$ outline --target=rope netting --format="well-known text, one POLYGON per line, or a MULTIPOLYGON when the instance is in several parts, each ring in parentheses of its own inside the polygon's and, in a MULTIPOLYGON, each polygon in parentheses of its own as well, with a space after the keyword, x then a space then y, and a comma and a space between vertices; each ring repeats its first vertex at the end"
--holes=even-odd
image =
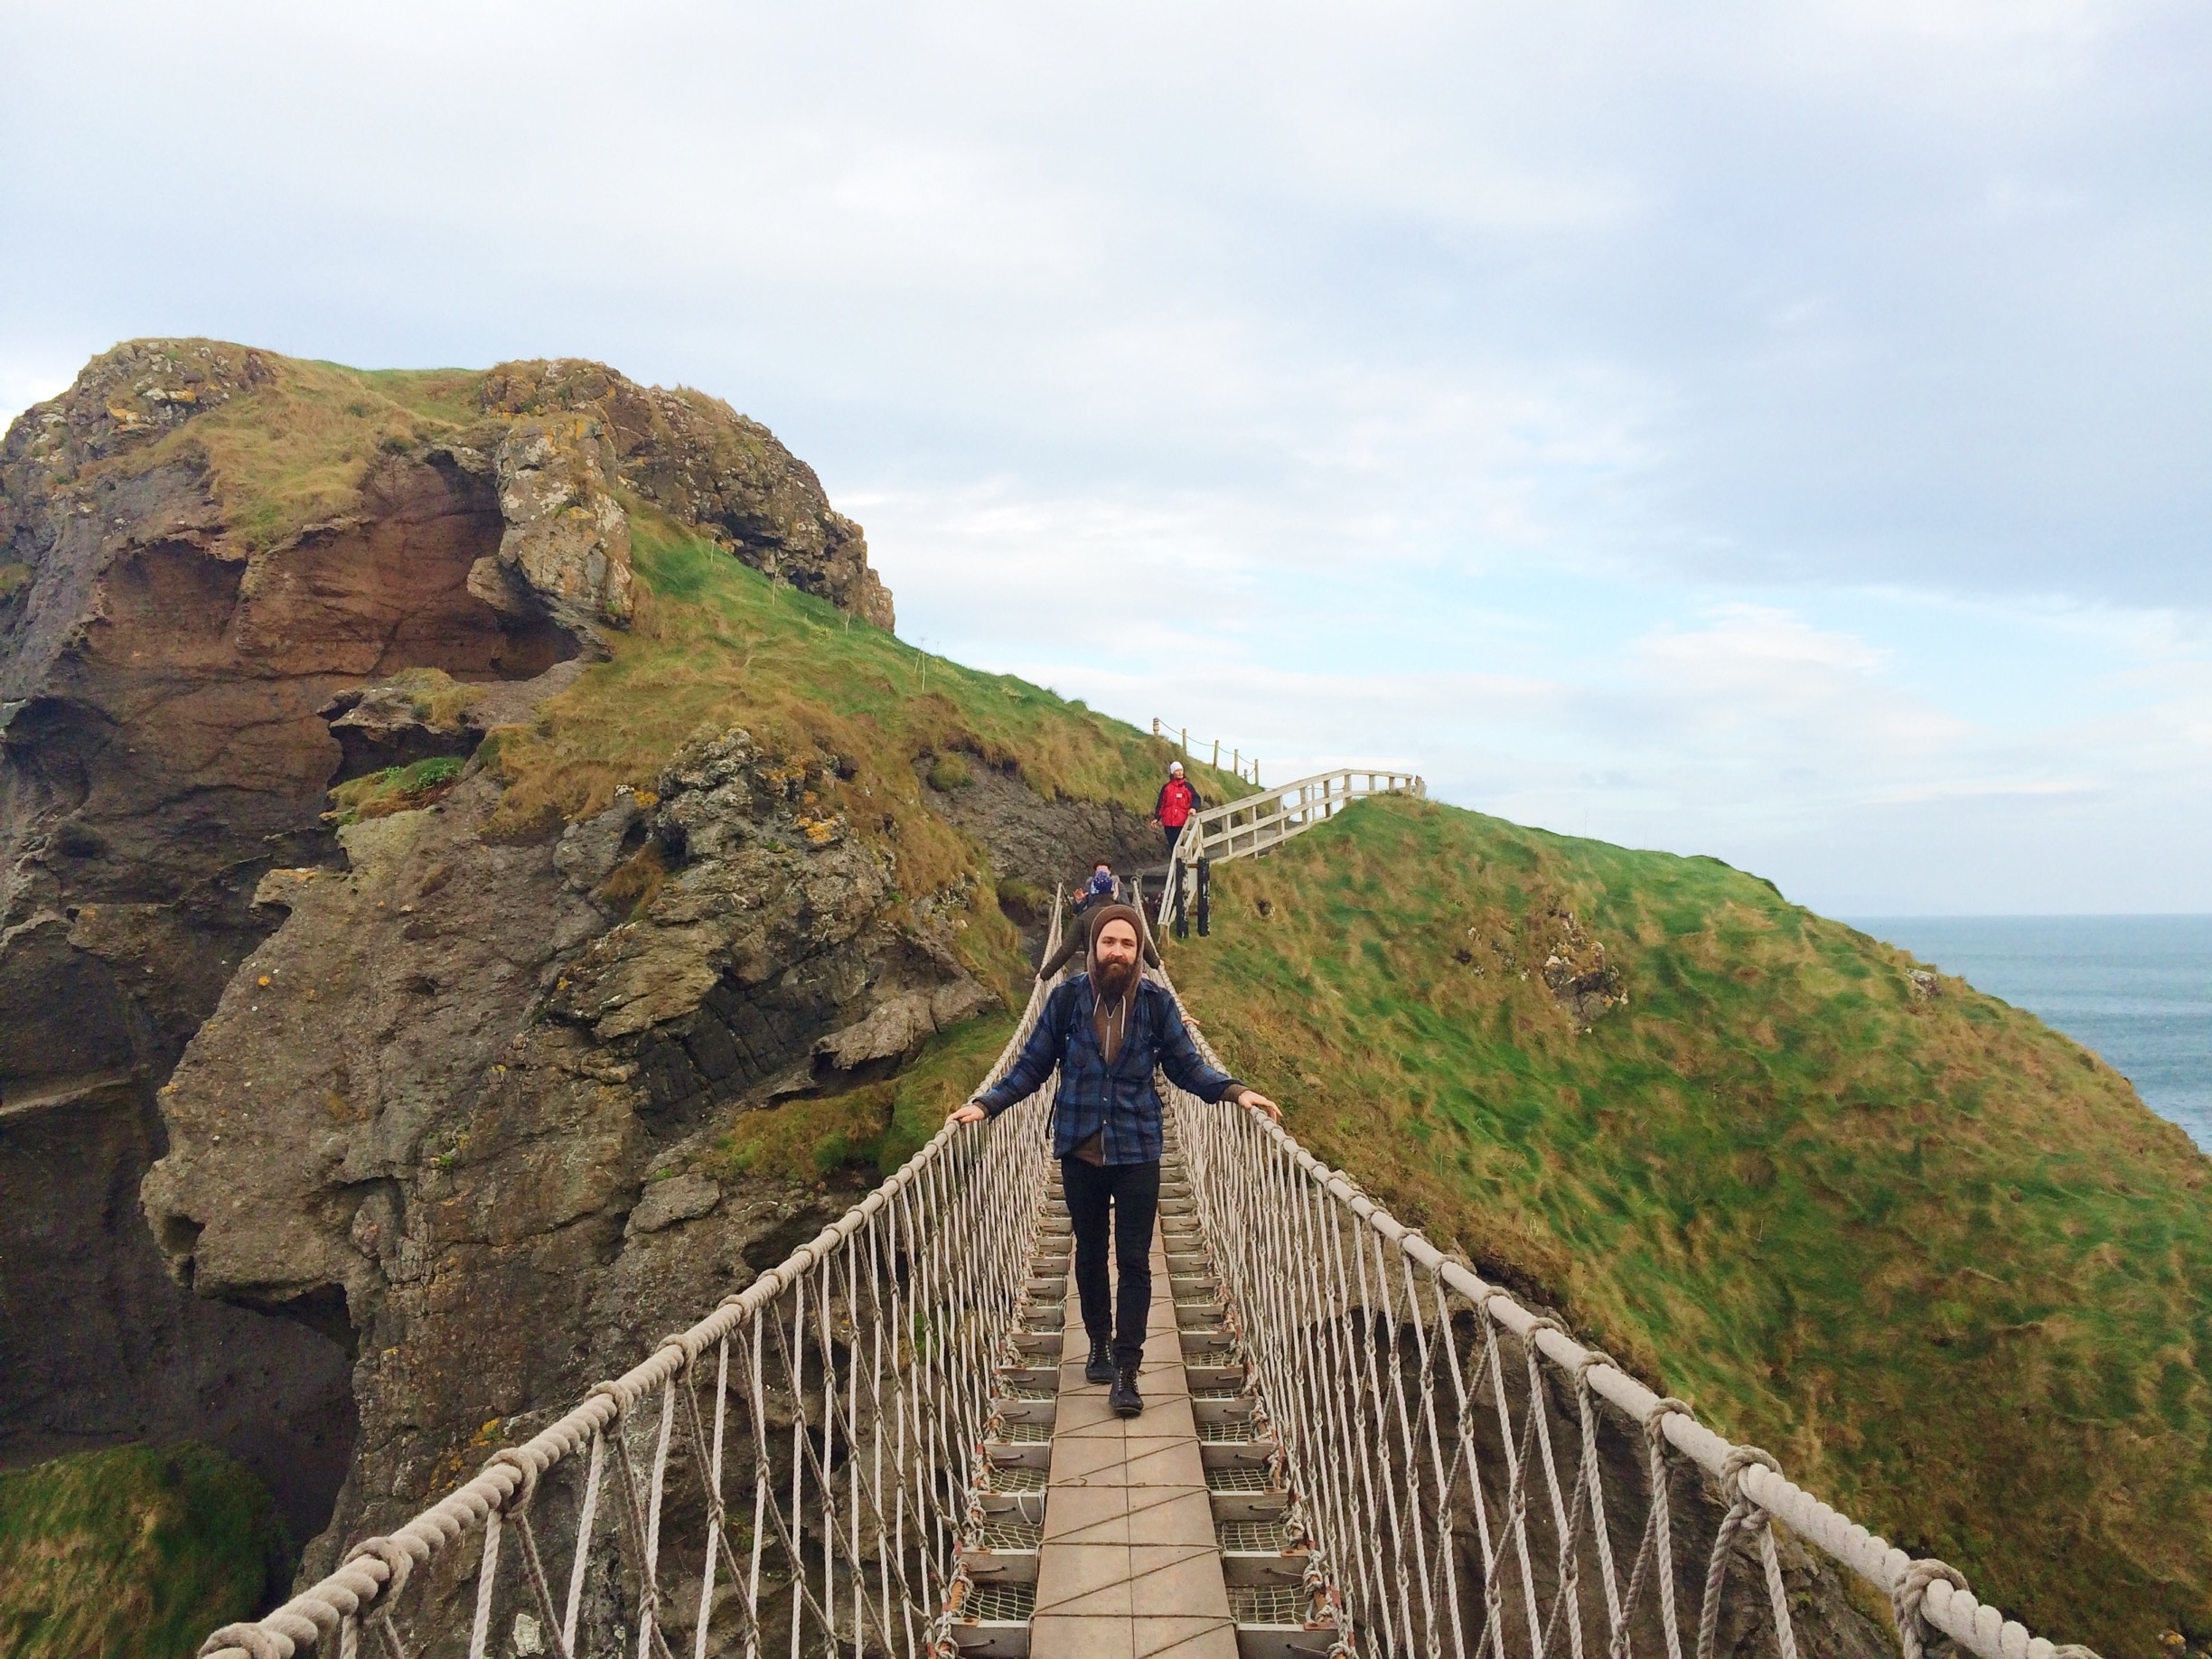
MULTIPOLYGON (((1551 1318, 1533 1313, 1397 1221, 1257 1110, 1207 1106, 1161 1078, 1232 1325, 1277 1441, 1298 1529, 1315 1555, 1308 1586, 1339 1601, 1348 1618, 1329 1619, 1364 1652, 1388 1655, 1564 1655, 1578 1659, 1759 1654, 1798 1659, 1797 1610, 1812 1573, 1809 1542, 1884 1595, 1906 1659, 1938 1634, 1988 1659, 2085 1659, 2089 1649, 2055 1646, 1978 1601, 1951 1567, 1907 1555, 1790 1482, 1767 1453, 1734 1445, 1698 1422, 1683 1401, 1658 1396, 1551 1318)), ((1199 1048, 1217 1066, 1221 1059, 1194 1026, 1199 1048)))
MULTIPOLYGON (((622 1377, 595 1386, 572 1410, 525 1444, 496 1453, 473 1478, 393 1532, 356 1543, 337 1570, 259 1620, 215 1631, 199 1651, 218 1659, 285 1659, 303 1654, 415 1655, 450 1648, 436 1633, 468 1626, 468 1659, 511 1653, 676 1659, 679 1653, 925 1654, 951 1652, 951 1624, 968 1590, 955 1546, 983 1523, 993 1377, 1015 1352, 1049 1160, 1049 1083, 981 1134, 948 1127, 839 1221, 622 1377)), ((1034 1027, 1050 988, 1040 982, 984 1085, 1003 1076, 1034 1027)))
MULTIPOLYGON (((260 1620, 216 1631, 199 1651, 218 1659, 287 1659, 304 1654, 599 1655, 951 1654, 962 1607, 986 1596, 965 1579, 960 1548, 987 1542, 995 1379, 1016 1367, 1049 1169, 1052 1080, 981 1132, 947 1127, 862 1203, 748 1287, 399 1528, 353 1545, 338 1570, 260 1620)), ((1308 1551, 1298 1602, 1310 1628, 1335 1630, 1336 1651, 1426 1658, 1797 1656, 1812 1545, 1888 1597, 1905 1659, 1941 1635, 1986 1659, 2095 1659, 2085 1649, 2056 1647, 1976 1600, 1952 1568, 1899 1551, 1791 1483, 1766 1453, 1732 1444, 1399 1223, 1258 1111, 1203 1104, 1161 1079, 1230 1334, 1273 1455, 1266 1486, 1290 1495, 1282 1539, 1308 1551)), ((1004 1075, 1036 1024, 1050 988, 1041 980, 982 1088, 1004 1075)))

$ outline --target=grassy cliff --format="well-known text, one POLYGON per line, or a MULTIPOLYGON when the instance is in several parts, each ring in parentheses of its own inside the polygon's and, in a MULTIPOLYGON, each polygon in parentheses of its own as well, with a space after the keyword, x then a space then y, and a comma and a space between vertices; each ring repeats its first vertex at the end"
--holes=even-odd
MULTIPOLYGON (((709 541, 633 499, 633 552, 642 595, 631 629, 607 635, 612 656, 546 706, 533 728, 501 734, 496 756, 510 785, 502 816, 522 828, 544 813, 574 819, 604 807, 619 783, 644 784, 687 739, 743 725, 770 751, 830 751, 846 762, 823 807, 848 813, 859 833, 896 849, 904 891, 931 892, 974 866, 976 848, 925 805, 914 763, 948 762, 952 786, 970 765, 1009 769, 1040 794, 1117 801, 1148 814, 1173 752, 1167 743, 1012 676, 982 673, 924 651, 743 565, 709 541)), ((1248 792, 1233 777, 1195 765, 1198 785, 1212 800, 1248 792)))
MULTIPOLYGON (((1617 1353, 1907 1548, 1948 1558, 2035 1626, 2122 1653, 2158 1651, 2160 1632, 2212 1633, 2212 1401, 2201 1363, 2212 1340, 2212 1234, 2204 1159, 2096 1058, 2027 1016, 1950 979, 1915 984, 1905 955, 1785 902, 1769 885, 1723 866, 1549 836, 1437 805, 1392 801, 1366 807, 1260 864, 1223 867, 1215 938, 1178 948, 1176 974, 1239 1067, 1283 1092, 1297 1131, 1418 1223, 1460 1244, 1490 1271, 1555 1303, 1617 1353), (1561 953, 1610 1007, 1547 979, 1546 961, 1561 953)), ((586 812, 698 729, 744 723, 773 745, 833 750, 858 764, 830 802, 896 852, 904 890, 923 893, 977 866, 978 851, 923 804, 914 762, 934 755, 1015 769, 1037 790, 1148 805, 1165 754, 1140 733, 1034 687, 929 657, 762 576, 640 509, 635 553, 647 599, 613 656, 500 749, 515 814, 586 812)), ((905 1157, 989 1062, 1007 1026, 996 1017, 952 1034, 897 1080, 739 1118, 721 1154, 732 1167, 801 1180, 905 1157)), ((1008 937, 983 929, 975 951, 1017 993, 1008 937)))
POLYGON ((1365 804, 1267 859, 1216 871, 1214 937, 1171 945, 1170 970, 1228 1060, 1283 1099, 1295 1133, 1440 1242, 1457 1242, 1490 1273, 1550 1300, 1615 1354, 1903 1547, 1947 1559, 2033 1628, 2117 1655, 2172 1651, 2162 1632, 2212 1633, 2212 1239, 2207 1162, 2104 1064, 2030 1017, 1951 979, 1912 979, 1912 960, 1724 865, 1555 836, 1432 803, 1394 799, 1365 804))
MULTIPOLYGON (((1170 946, 1176 978, 1236 1068, 1285 1100, 1294 1130, 1407 1218, 1563 1313, 1629 1364, 1915 1552, 1941 1554, 2037 1628, 2121 1655, 2158 1653, 2166 1629, 2212 1640, 2212 1234, 2204 1159, 2095 1058, 2026 1016, 1951 979, 1915 981, 1909 960, 1723 866, 1561 839, 1424 802, 1370 802, 1263 861, 1217 872, 1215 937, 1170 946)), ((623 491, 638 594, 629 628, 606 630, 609 657, 483 751, 508 786, 495 833, 533 841, 651 780, 686 742, 736 726, 822 783, 806 806, 884 851, 908 898, 973 888, 962 954, 1017 1003, 1026 976, 981 848, 931 806, 923 777, 947 790, 984 767, 1014 773, 1038 792, 1150 808, 1167 745, 1042 688, 954 665, 750 567, 708 537, 623 491)), ((265 1515, 204 1455, 127 1450, 0 1479, 0 1652, 165 1652, 258 1599, 265 1515), (183 1537, 177 1495, 202 1492, 220 1525, 183 1537), (117 1648, 101 1619, 148 1636, 117 1648)), ((379 460, 472 431, 488 418, 480 372, 379 374, 267 357, 249 386, 128 460, 197 459, 241 546, 278 549, 305 526, 351 513, 379 460)), ((714 1156, 729 1169, 806 1182, 901 1160, 965 1093, 1011 1026, 1005 1014, 947 1033, 898 1078, 736 1118, 714 1156)), ((413 803, 444 776, 395 767, 332 803, 359 817, 413 803)), ((1233 778, 1196 768, 1209 799, 1242 792, 1233 778)), ((641 895, 657 878, 649 860, 624 868, 641 895)))
POLYGON ((20 1659, 183 1659, 211 1629, 256 1613, 284 1589, 292 1556, 267 1491, 240 1465, 203 1447, 132 1447, 72 1456, 0 1476, 0 1653, 20 1659))

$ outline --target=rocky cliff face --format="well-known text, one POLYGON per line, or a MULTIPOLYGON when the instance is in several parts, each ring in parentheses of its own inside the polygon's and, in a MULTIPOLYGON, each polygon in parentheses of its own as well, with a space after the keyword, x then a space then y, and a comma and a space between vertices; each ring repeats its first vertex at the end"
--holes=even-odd
MULTIPOLYGON (((868 564, 861 528, 831 510, 817 475, 762 426, 702 393, 637 386, 597 363, 563 361, 503 365, 485 377, 481 398, 489 413, 513 419, 517 445, 500 461, 501 500, 513 523, 559 514, 562 501, 593 500, 612 480, 676 519, 714 532, 744 563, 789 581, 887 631, 895 625, 892 598, 868 564)), ((627 539, 617 525, 602 532, 610 549, 627 539)))
POLYGON ((461 758, 569 684, 633 612, 630 515, 651 509, 698 528, 735 557, 887 627, 893 612, 858 532, 769 432, 698 394, 640 388, 591 363, 509 364, 412 409, 370 376, 318 403, 321 369, 213 342, 141 342, 96 359, 66 395, 22 417, 0 444, 0 1463, 88 1444, 191 1434, 236 1451, 276 1487, 300 1536, 417 1502, 480 1427, 619 1365, 818 1223, 777 1195, 689 1191, 691 1214, 633 1214, 649 1173, 673 1168, 710 1109, 747 1092, 801 1092, 897 1055, 986 1000, 933 923, 959 895, 888 907, 886 872, 839 824, 809 815, 807 779, 838 757, 768 758, 736 732, 558 839, 492 845, 478 833, 501 786, 479 761, 401 812, 334 831, 323 817, 333 783, 434 755, 461 758), (429 682, 467 689, 445 708, 417 694, 429 682))

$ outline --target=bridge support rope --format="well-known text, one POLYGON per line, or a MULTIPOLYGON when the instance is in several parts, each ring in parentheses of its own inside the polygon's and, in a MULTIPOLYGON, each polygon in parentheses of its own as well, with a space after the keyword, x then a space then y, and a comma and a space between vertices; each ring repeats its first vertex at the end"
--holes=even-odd
MULTIPOLYGON (((402 1526, 354 1545, 338 1570, 258 1621, 224 1626, 202 1644, 203 1659, 419 1654, 418 1629, 467 1607, 470 1659, 520 1650, 527 1619, 538 1650, 560 1655, 849 1653, 945 1659, 976 1626, 967 1569, 1007 1496, 988 1449, 1010 1433, 1000 1388, 1028 1362, 1033 1255, 1047 1219, 1051 1082, 985 1129, 945 1129, 869 1196, 755 1282, 402 1526)), ((1402 1224, 1258 1111, 1204 1104, 1169 1086, 1167 1096, 1196 1217, 1173 1272, 1219 1286, 1220 1382, 1244 1399, 1221 1407, 1251 1448, 1267 1447, 1270 1536, 1303 1561, 1304 1647, 1294 1618, 1270 1651, 1488 1659, 1649 1655, 1716 1653, 1731 1585, 1757 1585, 1755 1613, 1780 1659, 1796 1652, 1779 1524, 1889 1596, 1907 1659, 1939 1633, 1984 1659, 2095 1659, 2006 1622, 1943 1562, 1913 1560, 1790 1482, 1764 1453, 1735 1446, 1402 1224), (1678 1475, 1694 1467, 1716 1483, 1726 1514, 1708 1549, 1674 1495, 1678 1475), (1703 1590, 1686 1626, 1676 1579, 1703 1590)), ((1040 980, 987 1083, 1003 1075, 1034 1027, 1049 988, 1040 980)))
MULTIPOLYGON (((310 1652, 354 1656, 365 1643, 397 1656, 420 1650, 408 1627, 425 1609, 471 1598, 469 1659, 511 1651, 519 1618, 537 1625, 537 1642, 562 1659, 615 1647, 646 1659, 706 1658, 718 1604, 735 1616, 742 1651, 944 1653, 964 1590, 956 1545, 976 1522, 993 1380, 1022 1321, 1034 1230, 1048 1169, 1049 1083, 980 1134, 948 1126, 858 1206, 623 1376, 594 1386, 578 1404, 526 1443, 496 1453, 472 1479, 393 1532, 356 1543, 338 1570, 260 1619, 216 1630, 199 1649, 208 1659, 289 1659, 310 1652), (662 1532, 679 1481, 687 1518, 704 1519, 675 1555, 662 1532), (548 1538, 568 1554, 566 1601, 557 1618, 544 1557, 548 1538), (733 1441, 750 1442, 735 1528, 725 1483, 733 1441), (591 1627, 621 1607, 623 1630, 591 1627)), ((1036 1024, 1049 988, 1040 981, 985 1084, 1004 1074, 1036 1024)))
MULTIPOLYGON (((1697 1659, 1711 1659, 1737 1551, 1752 1540, 1771 1651, 1795 1659, 1797 1647, 1776 1523, 1865 1580, 1890 1600, 1907 1659, 1939 1633, 1983 1659, 2095 1659, 2088 1648, 2054 1645, 1974 1598, 1962 1576, 1940 1561, 1915 1560, 1788 1480, 1767 1453, 1730 1443, 1547 1317, 1537 1315, 1401 1223, 1256 1109, 1207 1106, 1161 1079, 1191 1170, 1192 1185, 1268 1418, 1279 1434, 1290 1478, 1364 1646, 1388 1655, 1584 1654, 1589 1639, 1618 1659, 1656 1640, 1669 1659, 1682 1659, 1684 1628, 1675 1600, 1678 1551, 1693 1544, 1675 1511, 1674 1471, 1685 1463, 1712 1477, 1727 1512, 1707 1557, 1693 1636, 1697 1659), (1636 1460, 1605 1451, 1637 1440, 1647 1451, 1641 1481, 1625 1481, 1636 1460), (1573 1437, 1573 1475, 1562 1482, 1554 1438, 1573 1437), (1614 1550, 1637 1539, 1625 1586, 1614 1550), (1615 1518, 1641 1507, 1642 1522, 1618 1536, 1615 1518), (1586 1539, 1595 1545, 1594 1589, 1582 1557, 1586 1539), (1659 1607, 1644 1605, 1654 1579, 1659 1607)), ((1211 1064, 1224 1064, 1194 1024, 1193 1036, 1211 1064)))

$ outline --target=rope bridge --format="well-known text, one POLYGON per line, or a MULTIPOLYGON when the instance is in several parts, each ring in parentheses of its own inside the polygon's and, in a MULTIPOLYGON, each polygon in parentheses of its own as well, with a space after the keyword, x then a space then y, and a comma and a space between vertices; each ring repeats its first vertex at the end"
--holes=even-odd
MULTIPOLYGON (((1047 1148, 1053 1082, 984 1129, 946 1128, 865 1200, 779 1265, 395 1532, 354 1544, 336 1570, 258 1621, 219 1629, 199 1649, 209 1659, 440 1654, 658 1655, 1026 1655, 1049 1517, 1056 1400, 1064 1333, 1069 1236, 1047 1148)), ((1790 1482, 1765 1452, 1736 1446, 1405 1227, 1258 1111, 1204 1104, 1159 1080, 1170 1111, 1160 1233, 1229 1615, 1235 1654, 1482 1659, 1711 1659, 1716 1653, 1795 1659, 1812 1548, 1886 1597, 1905 1659, 1939 1634, 1984 1659, 2095 1659, 2006 1622, 1943 1562, 1911 1559, 1790 1482)), ((1050 987, 1040 980, 986 1083, 1003 1075, 1035 1026, 1050 987)))
MULTIPOLYGON (((1905 1659, 1920 1659, 1928 1635, 1941 1634, 1984 1659, 2094 1659, 2088 1648, 2055 1645, 1977 1600, 1954 1569, 1910 1557, 1788 1480, 1772 1456, 1715 1434, 1680 1400, 1660 1397, 1551 1317, 1536 1315, 1397 1221, 1261 1113, 1207 1105, 1162 1080, 1214 1253, 1279 1445, 1284 1482, 1311 1515, 1307 1536, 1366 1652, 1411 1655, 1711 1655, 1748 1650, 1798 1659, 1791 1589, 1776 1524, 1865 1580, 1888 1600, 1905 1659), (1693 1471, 1711 1480, 1724 1510, 1717 1528, 1699 1528, 1683 1498, 1693 1471)), ((1193 1034, 1210 1064, 1222 1064, 1201 1032, 1193 1034)))

